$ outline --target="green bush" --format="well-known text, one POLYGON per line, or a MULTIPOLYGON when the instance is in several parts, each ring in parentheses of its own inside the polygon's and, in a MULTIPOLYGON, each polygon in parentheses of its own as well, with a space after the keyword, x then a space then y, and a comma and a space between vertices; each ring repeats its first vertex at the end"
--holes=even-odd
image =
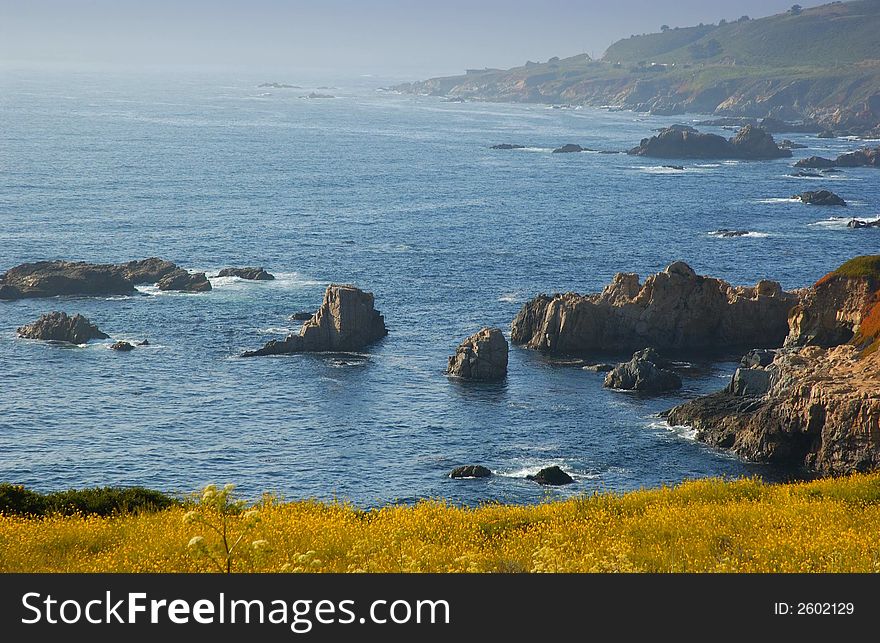
POLYGON ((109 487, 72 490, 42 494, 27 489, 22 486, 3 483, 0 486, 0 514, 41 516, 53 514, 71 515, 77 514, 106 516, 116 514, 136 513, 146 511, 157 511, 180 504, 178 500, 160 492, 141 487, 121 488, 109 487))

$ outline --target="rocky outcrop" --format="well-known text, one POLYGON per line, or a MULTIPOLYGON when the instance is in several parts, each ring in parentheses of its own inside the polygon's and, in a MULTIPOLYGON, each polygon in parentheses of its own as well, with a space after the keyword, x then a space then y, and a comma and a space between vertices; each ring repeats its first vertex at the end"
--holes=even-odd
POLYGON ((744 359, 751 368, 738 368, 726 390, 699 398, 671 410, 666 417, 669 424, 693 426, 698 440, 731 450, 746 459, 800 466, 824 474, 840 474, 880 469, 880 294, 880 255, 852 259, 805 291, 802 302, 791 311, 791 330, 783 348, 776 352, 772 361, 744 359))
POLYGON ((291 314, 289 318, 292 321, 305 321, 311 319, 314 315, 314 313, 309 311, 301 311, 291 314))
POLYGON ((795 163, 795 167, 803 168, 822 169, 826 169, 840 167, 852 168, 857 167, 880 167, 880 147, 876 148, 865 148, 839 155, 835 160, 817 156, 812 156, 802 159, 795 163))
POLYGON ((853 219, 847 223, 847 227, 855 229, 874 228, 880 228, 880 219, 868 221, 857 219, 853 219))
POLYGON ((150 258, 121 264, 94 264, 85 262, 49 261, 22 264, 7 271, 0 279, 0 299, 13 299, 64 296, 106 296, 130 294, 135 291, 135 285, 158 282, 179 271, 184 272, 171 262, 156 258, 150 258))
POLYGON ((126 341, 118 341, 111 345, 110 348, 115 351, 122 352, 129 352, 134 350, 134 346, 130 343, 126 341))
POLYGON ((800 160, 795 163, 795 167, 801 168, 820 169, 834 167, 835 161, 823 157, 815 156, 811 156, 800 160))
POLYGON ((793 195, 792 198, 799 199, 803 203, 810 205, 829 206, 847 206, 846 201, 831 191, 825 189, 817 191, 807 191, 797 195, 793 195))
POLYGON ((267 272, 263 267, 244 267, 242 268, 224 268, 219 272, 218 277, 237 277, 246 280, 266 281, 275 279, 274 275, 267 272))
POLYGON ((511 339, 512 343, 551 353, 580 355, 600 352, 633 352, 649 345, 667 354, 686 354, 690 352, 723 351, 781 345, 788 332, 788 314, 798 301, 796 294, 784 292, 778 283, 765 280, 752 287, 733 286, 721 280, 698 275, 684 262, 675 262, 663 271, 649 277, 641 285, 636 274, 619 272, 601 293, 592 295, 569 293, 551 296, 540 295, 525 304, 513 321, 511 339))
POLYGON ((483 328, 460 344, 454 355, 449 358, 446 374, 467 379, 490 381, 503 379, 507 373, 509 344, 499 328, 483 328))
POLYGON ((187 271, 179 268, 165 276, 156 284, 160 291, 174 291, 198 293, 212 290, 212 287, 204 272, 198 273, 190 273, 187 271))
POLYGON ((776 355, 776 351, 771 349, 754 349, 745 354, 741 359, 740 363, 743 367, 748 368, 765 367, 772 363, 776 355))
POLYGON ((373 294, 349 285, 329 285, 326 290, 321 307, 311 318, 303 324, 298 335, 289 335, 285 340, 272 340, 261 349, 243 353, 243 357, 264 356, 308 352, 347 352, 358 351, 386 336, 388 332, 384 322, 384 317, 375 309, 373 294))
POLYGON ((634 354, 630 361, 620 364, 607 374, 604 381, 604 387, 621 390, 630 390, 648 393, 657 393, 681 388, 682 384, 681 378, 673 371, 669 369, 670 363, 662 358, 655 350, 648 348, 634 354))
POLYGON ((553 148, 552 153, 577 153, 581 152, 590 151, 588 148, 584 148, 579 145, 575 144, 566 144, 562 146, 554 149, 553 148))
POLYGON ((733 137, 729 139, 713 134, 705 134, 690 130, 667 128, 654 137, 643 139, 638 146, 628 152, 632 155, 663 158, 734 159, 762 160, 789 157, 793 154, 789 150, 780 148, 769 133, 757 126, 746 125, 733 137))
POLYGON ((457 479, 480 478, 492 477, 492 471, 482 465, 467 465, 465 466, 458 467, 449 474, 449 478, 457 479))
POLYGON ((37 321, 17 329, 18 336, 23 338, 72 343, 73 344, 84 344, 93 339, 107 339, 109 336, 103 332, 86 318, 79 314, 69 316, 63 312, 54 312, 42 315, 37 321))
POLYGON ((534 475, 527 475, 527 479, 542 485, 553 486, 559 486, 569 484, 573 482, 573 478, 558 466, 553 466, 544 468, 534 475))

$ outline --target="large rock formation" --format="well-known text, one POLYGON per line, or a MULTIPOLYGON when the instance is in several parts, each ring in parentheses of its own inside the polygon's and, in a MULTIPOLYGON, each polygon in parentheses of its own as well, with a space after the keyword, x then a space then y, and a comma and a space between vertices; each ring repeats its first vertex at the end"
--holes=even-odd
POLYGON ((665 158, 734 159, 750 159, 755 160, 779 158, 793 156, 789 149, 781 149, 776 143, 771 135, 759 127, 752 125, 746 125, 733 137, 729 139, 713 134, 704 134, 696 131, 677 128, 664 128, 658 135, 642 140, 638 146, 628 152, 632 155, 665 158))
POLYGON ((875 148, 865 148, 851 152, 841 154, 834 160, 828 159, 823 157, 813 156, 800 160, 795 163, 795 167, 829 169, 827 168, 842 167, 850 168, 857 167, 880 167, 880 147, 875 148))
POLYGON ((721 280, 698 275, 684 262, 670 264, 663 272, 650 276, 642 286, 636 274, 619 272, 600 294, 584 295, 569 293, 553 296, 541 295, 526 303, 513 321, 511 339, 514 344, 557 354, 586 354, 598 352, 632 352, 649 345, 668 354, 781 346, 788 331, 788 313, 798 300, 797 296, 783 291, 778 283, 764 280, 753 287, 735 287, 721 280))
POLYGON ((607 374, 604 381, 604 387, 622 390, 631 390, 649 393, 656 393, 681 388, 682 384, 681 378, 673 371, 667 368, 671 365, 652 349, 649 348, 635 353, 630 361, 620 364, 607 374))
POLYGON ((166 291, 192 292, 194 293, 210 291, 212 287, 204 272, 198 273, 190 273, 183 269, 178 268, 165 276, 156 284, 159 290, 166 291))
POLYGON ((558 466, 555 465, 541 469, 536 475, 527 475, 526 478, 539 484, 550 486, 559 486, 569 484, 574 481, 572 477, 558 466))
POLYGON ((110 336, 104 333, 84 316, 77 314, 72 317, 63 312, 54 312, 42 315, 37 321, 17 329, 18 336, 24 338, 63 342, 75 344, 84 344, 93 339, 106 339, 110 336))
POLYGON ((272 340, 261 349, 243 353, 243 357, 263 356, 307 352, 348 352, 360 350, 387 335, 384 318, 375 308, 373 294, 349 285, 330 285, 326 290, 321 306, 311 319, 303 324, 298 335, 289 335, 285 340, 272 340))
POLYGON ((135 285, 158 282, 177 272, 184 272, 173 263, 157 258, 150 258, 121 264, 93 264, 85 262, 49 261, 22 264, 11 269, 0 277, 0 299, 13 299, 64 296, 108 296, 134 293, 135 285))
POLYGON ((467 379, 482 380, 496 380, 503 379, 507 373, 509 344, 499 328, 483 328, 460 344, 454 355, 449 358, 446 374, 467 379))
POLYGON ((831 191, 825 189, 817 191, 807 191, 792 197, 798 199, 803 203, 810 205, 829 206, 846 206, 847 204, 845 200, 831 191))
POLYGON ((219 272, 218 277, 237 277, 246 280, 266 281, 275 279, 274 275, 268 272, 262 267, 243 267, 241 268, 224 268, 219 272))
POLYGON ((767 365, 738 369, 727 389, 673 408, 667 415, 668 423, 694 427, 697 439, 732 451, 749 460, 802 466, 825 475, 880 469, 880 294, 880 256, 854 258, 816 283, 805 295, 802 303, 793 309, 790 319, 791 331, 784 346, 767 365))

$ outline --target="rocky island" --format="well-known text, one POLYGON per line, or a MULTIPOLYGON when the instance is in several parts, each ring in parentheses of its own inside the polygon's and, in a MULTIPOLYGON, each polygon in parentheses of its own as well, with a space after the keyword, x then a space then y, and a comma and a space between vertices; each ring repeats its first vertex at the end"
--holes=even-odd
POLYGON ((662 130, 655 136, 643 139, 638 146, 628 151, 630 155, 665 158, 724 159, 735 159, 758 160, 792 157, 792 150, 780 148, 769 133, 757 126, 747 124, 735 136, 728 139, 714 134, 704 134, 690 128, 669 127, 662 130))

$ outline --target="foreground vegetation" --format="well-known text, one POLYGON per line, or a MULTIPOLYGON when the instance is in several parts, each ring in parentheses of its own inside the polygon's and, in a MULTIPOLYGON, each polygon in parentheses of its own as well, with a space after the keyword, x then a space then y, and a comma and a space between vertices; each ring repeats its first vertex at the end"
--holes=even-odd
POLYGON ((283 503, 268 499, 250 508, 229 500, 230 490, 210 490, 199 500, 158 510, 103 515, 0 516, 0 572, 208 572, 228 567, 234 572, 761 572, 880 572, 880 474, 786 485, 769 485, 756 480, 697 480, 674 487, 619 494, 603 493, 533 506, 489 505, 473 509, 432 502, 362 511, 347 505, 306 501, 283 503), (226 559, 220 536, 243 541, 226 559))

